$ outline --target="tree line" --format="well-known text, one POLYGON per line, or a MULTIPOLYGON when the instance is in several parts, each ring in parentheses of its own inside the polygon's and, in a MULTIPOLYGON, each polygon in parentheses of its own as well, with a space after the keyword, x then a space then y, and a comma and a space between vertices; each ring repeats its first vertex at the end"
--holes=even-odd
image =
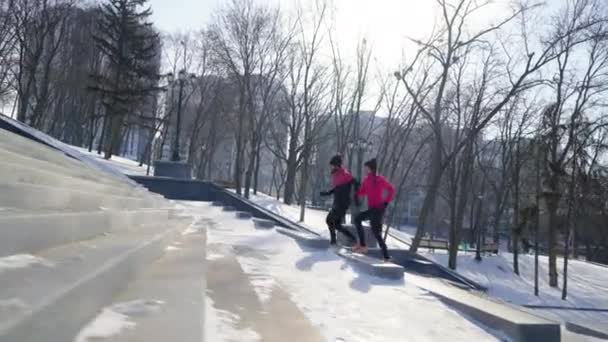
POLYGON ((102 150, 107 158, 122 153, 132 136, 140 136, 137 158, 143 166, 162 156, 174 131, 176 110, 184 112, 181 152, 198 178, 228 181, 244 197, 263 191, 301 207, 301 220, 322 182, 329 154, 342 153, 354 171, 364 156, 377 156, 380 170, 398 189, 396 204, 389 208, 389 226, 399 226, 413 192, 420 195, 412 252, 443 226, 449 245, 449 268, 457 269, 458 251, 464 241, 480 245, 505 242, 513 253, 513 271, 519 275, 519 253, 539 250, 549 258, 549 285, 558 287, 558 256, 564 256, 562 288, 567 295, 567 258, 583 256, 590 260, 608 259, 606 145, 607 127, 605 117, 608 70, 608 7, 602 0, 563 0, 557 5, 523 1, 507 6, 489 1, 461 0, 435 0, 437 16, 432 32, 426 37, 412 37, 403 42, 405 54, 401 65, 383 65, 374 54, 373 40, 362 38, 353 47, 339 40, 332 21, 332 6, 322 0, 307 2, 290 11, 254 0, 230 0, 216 9, 209 24, 194 32, 163 35, 149 23, 150 10, 145 0, 105 0, 98 6, 87 6, 72 0, 0 0, 0 97, 13 108, 18 119, 71 144, 102 150), (189 74, 178 91, 166 76, 181 73, 189 74), (499 13, 492 21, 481 20, 488 12, 499 13))

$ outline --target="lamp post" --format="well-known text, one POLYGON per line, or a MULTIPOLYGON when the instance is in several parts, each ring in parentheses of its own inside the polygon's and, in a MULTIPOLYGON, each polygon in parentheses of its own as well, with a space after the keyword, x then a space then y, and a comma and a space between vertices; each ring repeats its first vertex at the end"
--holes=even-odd
POLYGON ((357 138, 347 144, 348 147, 351 153, 356 151, 357 155, 356 174, 357 180, 361 181, 362 175, 362 169, 363 157, 364 153, 370 151, 373 145, 372 143, 362 138, 357 138))
MULTIPOLYGON (((357 138, 347 144, 347 146, 351 152, 351 156, 355 152, 357 153, 356 176, 358 181, 361 182, 362 174, 362 165, 363 153, 367 151, 371 150, 372 143, 362 138, 357 138)), ((359 207, 355 205, 352 207, 351 214, 351 223, 354 224, 355 218, 359 212, 359 207)))
MULTIPOLYGON (((183 92, 184 84, 187 78, 186 71, 182 69, 179 73, 177 82, 179 83, 178 103, 176 123, 176 128, 172 148, 172 154, 171 161, 176 162, 180 161, 180 152, 179 139, 181 131, 181 116, 183 96, 183 92)), ((174 81, 172 85, 173 87, 174 81)))
POLYGON ((170 111, 168 115, 172 115, 173 106, 175 102, 174 99, 175 87, 179 86, 179 95, 175 130, 174 130, 171 142, 167 144, 168 150, 169 160, 164 160, 162 154, 160 157, 161 159, 154 162, 155 167, 153 175, 157 176, 184 179, 189 179, 192 177, 191 172, 191 165, 185 162, 180 161, 180 142, 182 115, 182 111, 185 99, 184 96, 184 89, 187 84, 196 78, 196 75, 188 74, 185 70, 181 70, 176 78, 173 73, 169 73, 163 76, 167 82, 166 89, 170 88, 170 99, 165 100, 165 106, 170 111))

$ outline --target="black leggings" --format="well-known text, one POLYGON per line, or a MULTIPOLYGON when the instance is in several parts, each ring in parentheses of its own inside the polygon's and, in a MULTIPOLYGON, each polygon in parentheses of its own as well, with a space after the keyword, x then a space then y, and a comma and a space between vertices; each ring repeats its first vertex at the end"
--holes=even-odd
POLYGON ((336 230, 349 237, 352 241, 356 240, 355 236, 349 231, 342 226, 342 222, 346 214, 346 210, 340 209, 332 208, 327 216, 326 221, 330 232, 331 244, 336 244, 336 230))
POLYGON ((384 209, 371 208, 366 211, 360 213, 355 219, 355 223, 357 230, 360 245, 366 246, 365 237, 362 225, 362 221, 366 221, 369 220, 370 222, 371 229, 382 251, 384 258, 387 259, 389 258, 387 247, 384 240, 382 236, 382 227, 383 221, 384 209))

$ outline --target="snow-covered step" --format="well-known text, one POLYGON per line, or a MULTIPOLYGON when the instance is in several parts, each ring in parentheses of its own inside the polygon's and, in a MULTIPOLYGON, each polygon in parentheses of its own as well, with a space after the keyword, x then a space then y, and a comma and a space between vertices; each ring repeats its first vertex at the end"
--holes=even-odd
POLYGON ((20 267, 14 267, 0 273, 0 303, 12 303, 9 309, 0 310, 0 341, 72 341, 82 326, 97 314, 98 310, 108 304, 124 288, 135 273, 155 260, 163 254, 168 244, 186 224, 182 221, 175 221, 172 225, 162 224, 150 225, 136 232, 113 234, 92 240, 66 245, 45 251, 33 256, 20 256, 25 260, 20 267))
POLYGON ((5 130, 0 130, 0 150, 10 151, 19 155, 25 156, 36 159, 62 165, 68 168, 87 168, 92 172, 102 176, 108 176, 107 174, 88 165, 80 161, 67 156, 63 152, 33 140, 5 130))
POLYGON ((254 216, 249 212, 243 211, 237 211, 235 214, 237 218, 244 219, 250 219, 254 216))
POLYGON ((262 219, 258 218, 254 218, 253 220, 255 228, 262 229, 271 229, 275 227, 275 222, 270 220, 262 219))
MULTIPOLYGON (((16 152, 5 150, 0 145, 0 160, 15 164, 22 165, 30 168, 39 169, 63 175, 70 176, 105 184, 117 186, 133 186, 115 179, 92 168, 83 163, 75 166, 73 165, 69 166, 61 163, 51 162, 46 160, 19 154, 16 152)), ((64 156, 65 159, 69 158, 64 156)))
POLYGON ((0 207, 27 209, 55 209, 62 210, 68 208, 77 211, 93 210, 103 208, 131 209, 144 207, 153 208, 163 205, 157 198, 149 197, 136 197, 116 196, 112 194, 108 194, 91 192, 87 187, 77 188, 64 188, 52 186, 28 184, 26 183, 6 183, 0 178, 0 207))
POLYGON ((105 233, 114 232, 121 230, 136 230, 143 225, 161 222, 169 222, 169 210, 165 209, 155 209, 157 210, 115 211, 100 210, 88 212, 53 212, 40 213, 33 211, 11 211, 0 215, 0 256, 25 253, 34 253, 41 250, 65 244, 94 238, 105 233))
POLYGON ((466 291, 452 286, 445 286, 445 283, 429 278, 422 278, 417 280, 416 285, 430 292, 444 303, 491 329, 499 332, 511 341, 518 342, 558 342, 562 341, 560 323, 534 315, 495 299, 483 297, 477 292, 466 291))
POLYGON ((404 276, 404 269, 402 266, 392 263, 383 261, 360 254, 354 253, 350 250, 344 248, 337 251, 337 254, 343 257, 370 275, 393 280, 401 280, 404 276))
MULTIPOLYGON (((366 243, 367 247, 372 248, 377 248, 378 244, 376 239, 371 229, 368 225, 363 224, 363 230, 366 243)), ((353 241, 345 235, 337 231, 337 239, 340 244, 344 246, 349 246, 353 245, 353 243, 358 241, 353 241)), ((357 230, 355 226, 351 224, 346 224, 342 226, 357 238, 358 235, 357 230)))
POLYGON ((205 263, 206 227, 199 225, 193 227, 193 232, 180 236, 171 242, 164 256, 149 266, 128 285, 127 289, 114 298, 112 305, 103 310, 100 315, 83 329, 80 337, 96 337, 96 327, 104 317, 114 312, 124 316, 123 329, 108 339, 114 342, 164 342, 168 341, 195 342, 203 342, 205 298, 205 263))
POLYGON ((4 183, 25 183, 37 185, 43 185, 59 187, 63 187, 77 189, 87 188, 94 193, 107 193, 122 196, 144 196, 146 193, 143 189, 135 187, 131 187, 125 184, 123 186, 100 183, 66 174, 49 171, 45 169, 37 168, 21 164, 15 164, 4 160, 0 165, 0 174, 4 183))
POLYGON ((276 231, 282 234, 292 238, 296 240, 300 244, 306 247, 313 248, 321 249, 325 249, 329 248, 330 244, 329 240, 319 236, 308 233, 280 227, 281 228, 276 228, 276 231))

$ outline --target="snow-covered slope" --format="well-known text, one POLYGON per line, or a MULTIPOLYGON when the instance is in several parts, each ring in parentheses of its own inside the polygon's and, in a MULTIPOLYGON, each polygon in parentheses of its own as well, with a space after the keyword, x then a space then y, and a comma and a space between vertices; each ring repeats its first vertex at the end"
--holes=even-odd
MULTIPOLYGON (((416 286, 413 276, 404 282, 387 281, 362 273, 332 251, 303 250, 293 240, 271 230, 256 230, 250 221, 237 219, 217 208, 208 207, 182 202, 177 206, 194 215, 198 212, 214 222, 208 232, 208 269, 214 269, 212 264, 235 258, 246 275, 249 283, 254 288, 261 311, 266 313, 255 319, 248 317, 246 303, 239 310, 231 311, 220 303, 222 292, 230 289, 209 287, 212 306, 208 307, 206 333, 209 339, 215 341, 226 340, 226 335, 239 341, 264 341, 264 323, 258 324, 259 320, 280 320, 280 312, 275 311, 278 293, 288 294, 288 302, 281 298, 281 307, 296 305, 311 326, 318 329, 325 341, 369 342, 398 341, 424 342, 444 341, 449 333, 449 341, 499 341, 482 327, 443 304, 429 292, 416 286)), ((273 329, 283 329, 277 324, 273 329)))
MULTIPOLYGON (((459 255, 457 272, 470 279, 488 288, 488 295, 518 305, 530 305, 561 306, 583 308, 608 309, 608 268, 577 260, 569 262, 569 295, 566 301, 561 300, 561 289, 553 289, 549 287, 547 280, 547 257, 540 256, 540 297, 534 296, 534 257, 530 255, 520 255, 520 276, 513 274, 512 254, 502 252, 497 256, 486 256, 481 263, 475 261, 473 253, 459 255)), ((595 325, 600 324, 608 325, 608 312, 564 310, 530 310, 536 313, 564 321, 595 325)), ((251 197, 254 202, 278 214, 296 221, 299 219, 299 207, 286 205, 275 199, 263 194, 251 197)), ((327 235, 325 220, 326 212, 321 210, 307 209, 304 224, 309 228, 322 234, 327 235)), ((422 250, 421 254, 447 267, 447 254, 440 251, 430 253, 422 250)), ((406 226, 405 230, 393 231, 402 241, 411 239, 416 230, 406 226)), ((403 243, 394 239, 389 239, 389 245, 399 248, 408 248, 403 243)), ((561 280, 562 259, 559 259, 558 264, 561 280)))

